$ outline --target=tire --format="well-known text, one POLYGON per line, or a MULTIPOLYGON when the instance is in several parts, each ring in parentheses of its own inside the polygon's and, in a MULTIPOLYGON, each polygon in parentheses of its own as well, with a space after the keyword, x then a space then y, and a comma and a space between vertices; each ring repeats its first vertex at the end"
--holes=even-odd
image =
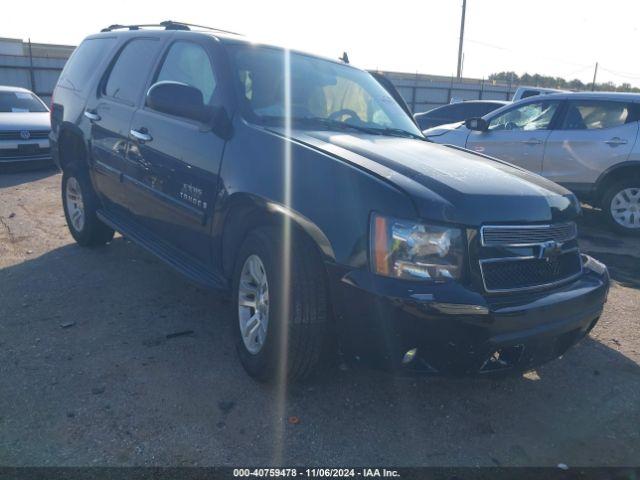
POLYGON ((283 249, 281 230, 273 227, 264 227, 250 232, 243 243, 235 263, 233 285, 236 348, 242 365, 249 375, 258 380, 266 382, 281 381, 295 382, 309 377, 319 366, 325 344, 328 320, 328 297, 325 275, 319 254, 309 240, 298 238, 292 242, 290 280, 288 289, 284 284, 283 249), (260 262, 267 282, 267 320, 264 335, 256 334, 256 338, 263 335, 262 345, 258 339, 253 343, 244 339, 241 325, 262 308, 264 321, 264 303, 261 308, 257 303, 261 289, 252 276, 247 274, 246 266, 255 262, 256 257, 260 262), (246 285, 255 285, 257 293, 252 296, 246 285), (244 305, 247 301, 256 307, 244 305))
POLYGON ((99 220, 96 214, 98 204, 98 200, 86 172, 73 168, 63 170, 62 185, 62 201, 66 220, 70 233, 78 244, 82 246, 94 246, 103 245, 112 240, 115 231, 99 220))
POLYGON ((604 193, 602 203, 602 210, 610 227, 614 230, 621 233, 629 235, 640 236, 640 177, 635 177, 618 181, 609 187, 604 193), (620 204, 620 200, 624 201, 628 199, 626 212, 627 224, 625 226, 623 218, 620 222, 612 212, 615 211, 622 213, 624 210, 624 204, 620 204), (616 209, 616 206, 623 208, 616 209))

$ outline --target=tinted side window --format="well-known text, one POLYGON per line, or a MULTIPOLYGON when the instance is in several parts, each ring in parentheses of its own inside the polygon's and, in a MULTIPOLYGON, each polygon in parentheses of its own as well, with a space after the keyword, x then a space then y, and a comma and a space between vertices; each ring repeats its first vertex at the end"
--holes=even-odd
POLYGON ((200 90, 202 94, 204 103, 209 105, 216 87, 216 80, 210 59, 204 48, 199 45, 189 42, 179 41, 172 45, 164 61, 160 71, 155 82, 166 81, 172 81, 184 83, 200 90))
POLYGON ((529 98, 535 96, 537 96, 541 94, 542 93, 537 91, 531 90, 527 90, 523 92, 521 96, 521 99, 529 98))
POLYGON ((477 103, 469 105, 469 109, 466 113, 467 115, 464 119, 476 117, 481 117, 502 106, 498 104, 482 103, 477 103))
POLYGON ((116 43, 116 37, 109 37, 105 38, 95 38, 84 40, 75 50, 60 75, 59 84, 67 88, 78 90, 83 88, 100 61, 116 43))
POLYGON ((458 103, 454 104, 451 104, 442 108, 435 116, 439 118, 451 119, 454 120, 459 117, 464 116, 464 112, 467 107, 464 103, 458 103))
POLYGON ((522 130, 527 131, 544 130, 548 129, 555 113, 559 105, 558 101, 540 101, 516 107, 501 114, 490 120, 489 127, 489 131, 512 130, 522 130))
POLYGON ((104 95, 134 103, 144 85, 149 70, 152 66, 159 43, 156 39, 142 38, 130 41, 120 53, 109 74, 104 90, 104 95))
POLYGON ((568 130, 600 129, 616 127, 624 124, 631 119, 631 110, 629 104, 611 101, 574 101, 569 104, 562 128, 568 130))

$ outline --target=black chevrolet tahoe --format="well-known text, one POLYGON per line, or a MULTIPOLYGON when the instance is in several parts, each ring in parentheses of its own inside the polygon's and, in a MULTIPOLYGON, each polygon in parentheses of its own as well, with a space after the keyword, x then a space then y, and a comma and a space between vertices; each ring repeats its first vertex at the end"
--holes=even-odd
POLYGON ((262 380, 302 379, 334 355, 398 371, 461 375, 521 372, 560 356, 595 327, 610 288, 607 267, 578 251, 576 220, 581 211, 574 195, 554 183, 509 164, 457 148, 427 143, 409 115, 371 75, 344 62, 250 42, 238 35, 166 21, 158 28, 115 25, 85 39, 66 64, 53 95, 51 145, 54 158, 62 173, 62 203, 71 234, 81 246, 108 244, 117 230, 199 284, 229 295, 234 303, 234 331, 239 357, 248 374, 262 380))

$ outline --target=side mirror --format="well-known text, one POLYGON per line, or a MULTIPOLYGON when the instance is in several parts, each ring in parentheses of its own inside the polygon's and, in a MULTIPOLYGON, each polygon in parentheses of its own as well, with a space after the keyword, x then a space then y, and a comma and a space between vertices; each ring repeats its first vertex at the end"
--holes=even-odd
POLYGON ((465 125, 469 130, 476 131, 486 132, 488 129, 488 122, 482 118, 470 118, 465 121, 465 125))
POLYGON ((202 122, 207 122, 211 116, 211 109, 204 104, 202 94, 199 89, 183 83, 171 81, 161 81, 151 86, 148 91, 146 97, 146 105, 150 108, 157 111, 202 122))

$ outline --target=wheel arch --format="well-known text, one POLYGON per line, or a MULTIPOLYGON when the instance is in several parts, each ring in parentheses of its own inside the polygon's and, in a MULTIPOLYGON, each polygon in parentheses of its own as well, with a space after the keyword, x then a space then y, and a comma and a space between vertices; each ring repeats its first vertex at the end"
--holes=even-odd
POLYGON ((72 166, 88 169, 88 147, 81 129, 75 125, 71 124, 66 124, 60 127, 57 143, 58 155, 60 167, 63 170, 72 166))
POLYGON ((293 234, 301 234, 312 243, 323 260, 335 261, 335 254, 330 241, 323 231, 312 221, 300 213, 286 206, 252 194, 236 193, 227 200, 219 226, 220 240, 218 247, 218 252, 224 276, 230 276, 233 270, 236 258, 243 240, 250 231, 261 226, 280 226, 284 228, 286 222, 290 222, 293 234))
POLYGON ((626 161, 613 166, 602 173, 596 182, 594 191, 595 193, 595 203, 599 206, 603 206, 601 205, 604 196, 609 187, 618 181, 627 178, 640 177, 640 161, 626 161))

